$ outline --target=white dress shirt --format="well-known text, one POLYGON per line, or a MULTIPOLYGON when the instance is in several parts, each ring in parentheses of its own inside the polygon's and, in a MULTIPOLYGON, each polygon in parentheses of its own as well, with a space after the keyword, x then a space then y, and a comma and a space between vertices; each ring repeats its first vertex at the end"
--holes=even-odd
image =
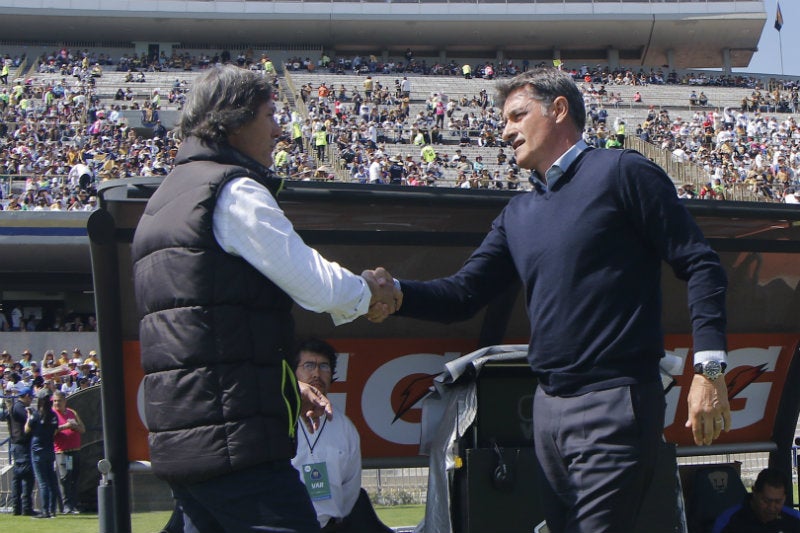
POLYGON ((350 514, 357 500, 361 486, 361 466, 360 437, 352 422, 341 412, 335 411, 332 420, 319 419, 320 429, 310 435, 302 423, 298 424, 297 453, 291 462, 298 471, 301 481, 304 481, 303 466, 325 462, 330 488, 330 497, 313 501, 319 523, 323 528, 330 519, 342 519, 350 514))
POLYGON ((218 198, 213 217, 213 229, 215 237, 220 245, 226 252, 244 259, 284 291, 299 305, 305 309, 316 312, 328 312, 336 325, 347 323, 366 313, 370 307, 371 291, 363 278, 333 262, 328 261, 303 242, 269 191, 255 180, 243 177, 233 179, 224 186, 218 198))

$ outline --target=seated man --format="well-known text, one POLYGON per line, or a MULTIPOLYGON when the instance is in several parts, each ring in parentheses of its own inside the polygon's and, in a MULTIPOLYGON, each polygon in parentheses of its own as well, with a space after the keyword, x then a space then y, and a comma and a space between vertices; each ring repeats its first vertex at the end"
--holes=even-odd
POLYGON ((712 533, 800 533, 800 513, 790 507, 784 506, 787 493, 791 488, 788 478, 781 471, 771 468, 766 468, 760 472, 753 487, 752 494, 747 495, 743 503, 727 510, 722 513, 715 522, 712 533))
MULTIPOLYGON (((297 453, 292 462, 306 486, 313 503, 323 532, 389 533, 393 530, 382 524, 374 512, 365 491, 361 490, 361 463, 359 435, 351 421, 341 412, 335 409, 332 420, 321 419, 319 428, 314 434, 309 434, 303 424, 298 424, 297 453)), ((295 371, 297 379, 313 386, 327 396, 335 373, 337 356, 333 347, 324 341, 311 339, 300 344, 296 352, 295 371)))

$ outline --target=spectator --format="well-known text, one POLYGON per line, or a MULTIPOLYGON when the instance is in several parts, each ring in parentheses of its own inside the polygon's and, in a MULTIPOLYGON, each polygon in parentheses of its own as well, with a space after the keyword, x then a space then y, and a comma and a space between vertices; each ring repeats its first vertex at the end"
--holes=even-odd
POLYGON ((23 315, 21 310, 17 304, 12 308, 11 315, 11 331, 21 331, 22 327, 22 319, 23 315))
MULTIPOLYGON (((300 423, 298 430, 302 438, 298 438, 298 450, 292 461, 307 489, 314 505, 319 523, 324 531, 335 531, 341 533, 380 533, 393 531, 377 521, 365 521, 361 506, 354 512, 361 488, 361 460, 359 436, 351 421, 342 412, 334 411, 333 418, 328 421, 323 417, 319 422, 320 428, 315 434, 309 434, 300 423), (322 480, 322 486, 315 486, 313 482, 322 480)), ((294 363, 296 379, 314 386, 327 396, 335 376, 337 356, 333 347, 322 340, 310 339, 301 343, 296 351, 294 363)))
POLYGON ((28 411, 32 401, 32 388, 26 387, 19 390, 16 398, 12 398, 12 406, 7 419, 11 445, 11 454, 13 461, 12 504, 14 515, 21 515, 36 516, 33 506, 32 494, 34 486, 34 473, 31 455, 31 435, 24 430, 29 416, 28 411))
POLYGON ((32 358, 32 354, 29 349, 25 349, 22 353, 19 362, 23 369, 30 369, 31 365, 33 361, 32 358))
POLYGON ((88 364, 94 370, 100 370, 100 361, 97 354, 96 350, 90 350, 87 357, 84 361, 84 364, 88 364))
MULTIPOLYGON (((62 383, 60 387, 61 392, 68 396, 72 394, 78 390, 78 375, 77 371, 71 370, 70 373, 62 378, 62 383)), ((76 366, 74 363, 70 363, 70 367, 72 370, 76 366)))
POLYGON ((53 408, 50 392, 46 390, 41 390, 36 394, 37 408, 28 407, 28 415, 25 425, 25 433, 30 435, 31 457, 34 471, 42 502, 42 511, 36 518, 49 518, 56 515, 59 486, 54 467, 55 459, 54 439, 58 424, 53 408))
POLYGON ((56 455, 56 463, 63 500, 64 514, 79 514, 78 505, 78 485, 80 473, 80 459, 81 435, 85 432, 86 428, 79 415, 72 409, 67 407, 67 394, 57 390, 52 396, 53 410, 57 418, 57 432, 54 439, 54 447, 56 455))
POLYGON ((42 369, 50 368, 54 368, 56 366, 56 362, 53 350, 47 350, 44 355, 41 364, 42 369))
POLYGON ((369 183, 374 184, 383 183, 382 156, 378 155, 370 162, 369 171, 369 183))

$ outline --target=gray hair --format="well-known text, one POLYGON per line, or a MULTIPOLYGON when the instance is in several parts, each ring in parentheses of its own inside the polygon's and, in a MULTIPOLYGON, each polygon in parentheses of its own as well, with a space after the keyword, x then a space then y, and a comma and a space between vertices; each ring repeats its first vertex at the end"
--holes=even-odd
POLYGON ((570 75, 555 68, 544 67, 530 70, 516 76, 511 79, 498 82, 496 86, 497 95, 496 100, 496 105, 502 108, 506 100, 511 93, 522 88, 526 89, 531 97, 550 105, 559 96, 565 97, 568 103, 568 112, 579 132, 583 132, 586 122, 586 112, 583 97, 578 87, 570 75))
POLYGON ((183 138, 194 136, 206 141, 225 142, 230 134, 253 119, 258 108, 262 103, 272 100, 272 87, 267 78, 251 71, 230 65, 212 67, 196 80, 186 102, 178 127, 177 136, 183 138))

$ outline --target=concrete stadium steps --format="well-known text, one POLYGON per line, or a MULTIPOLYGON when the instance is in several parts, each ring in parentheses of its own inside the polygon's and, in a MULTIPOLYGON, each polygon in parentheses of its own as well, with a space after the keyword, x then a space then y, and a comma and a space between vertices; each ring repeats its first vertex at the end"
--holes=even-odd
MULTIPOLYGON (((481 147, 474 146, 468 147, 460 147, 457 145, 433 145, 438 155, 447 154, 450 161, 453 163, 456 149, 460 149, 462 154, 467 155, 469 162, 474 163, 478 155, 482 156, 483 162, 491 175, 497 170, 500 171, 501 177, 504 180, 509 165, 498 165, 496 162, 496 156, 499 148, 481 147)), ((412 145, 404 145, 387 143, 381 146, 388 157, 398 157, 404 160, 408 155, 412 156, 414 161, 418 163, 422 160, 420 154, 420 147, 412 145)), ((447 167, 444 170, 444 177, 439 181, 444 184, 454 185, 458 176, 458 172, 455 168, 447 167)), ((503 148, 508 156, 511 152, 509 148, 503 148)))
MULTIPOLYGON (((702 91, 708 96, 709 104, 705 107, 694 106, 698 109, 708 109, 730 107, 739 108, 743 99, 751 94, 754 89, 749 88, 685 85, 627 85, 605 84, 606 91, 621 95, 623 101, 620 107, 647 108, 651 105, 658 107, 672 107, 689 108, 689 95, 693 90, 698 94, 702 91), (638 91, 643 96, 642 103, 638 104, 633 102, 633 95, 638 91)), ((444 93, 450 96, 466 96, 470 98, 482 89, 486 90, 492 100, 497 81, 474 78, 468 81, 459 76, 429 76, 396 73, 388 74, 372 74, 373 79, 392 89, 395 81, 407 75, 412 84, 412 100, 425 100, 433 93, 444 93)), ((294 79, 297 87, 310 81, 315 90, 323 81, 330 87, 338 88, 343 83, 349 92, 354 86, 363 93, 363 82, 366 76, 351 74, 335 74, 327 72, 315 72, 291 71, 287 73, 294 79)), ((601 83, 588 84, 579 80, 579 85, 587 88, 592 85, 599 90, 601 83)))
MULTIPOLYGON (((119 88, 131 88, 135 96, 133 101, 137 102, 141 105, 145 101, 149 101, 155 89, 158 89, 161 96, 161 109, 176 108, 168 102, 167 97, 176 78, 182 80, 186 80, 189 87, 203 71, 179 71, 145 72, 146 82, 124 82, 127 72, 117 72, 113 70, 104 70, 102 76, 95 79, 95 92, 100 98, 101 103, 109 104, 114 102, 114 96, 119 88)), ((76 80, 73 76, 49 73, 33 75, 34 84, 55 84, 59 82, 65 83, 67 87, 73 87, 76 80)), ((126 102, 129 107, 132 102, 126 102)))
MULTIPOLYGON (((618 106, 605 105, 612 116, 641 121, 646 117, 649 107, 673 109, 671 116, 684 118, 691 117, 695 111, 707 112, 731 107, 739 109, 743 99, 751 95, 755 89, 747 88, 686 85, 627 85, 605 84, 606 91, 621 95, 622 101, 618 106), (709 99, 708 106, 689 106, 689 97, 693 90, 698 94, 703 91, 709 99), (633 103, 633 96, 638 91, 642 96, 642 103, 633 103)), ((424 102, 434 93, 443 94, 459 99, 464 96, 470 99, 478 94, 482 89, 486 89, 492 104, 497 80, 472 79, 466 80, 459 76, 429 76, 406 74, 411 82, 412 90, 411 100, 412 110, 424 109, 424 102)), ((346 74, 333 74, 326 72, 309 73, 300 71, 287 73, 294 79, 297 87, 310 81, 315 90, 323 82, 336 89, 343 83, 349 94, 355 86, 362 94, 364 75, 346 74)), ((403 74, 373 74, 373 79, 393 90, 395 79, 402 79, 403 74)), ((599 90, 601 83, 589 84, 580 81, 578 85, 587 89, 592 85, 599 90)), ((786 116, 786 114, 768 113, 771 115, 786 116)))
MULTIPOLYGON (((385 74, 371 74, 373 80, 393 91, 395 86, 395 80, 401 80, 406 75, 411 82, 411 102, 424 102, 434 93, 460 98, 464 96, 471 98, 479 93, 481 89, 485 89, 492 98, 496 81, 473 78, 468 80, 455 76, 429 76, 397 73, 385 74)), ((344 85, 348 94, 352 94, 354 86, 363 96, 363 85, 366 75, 344 74, 335 74, 327 72, 318 72, 288 71, 287 75, 293 79, 296 87, 310 82, 315 91, 320 84, 324 83, 335 90, 344 85)))

